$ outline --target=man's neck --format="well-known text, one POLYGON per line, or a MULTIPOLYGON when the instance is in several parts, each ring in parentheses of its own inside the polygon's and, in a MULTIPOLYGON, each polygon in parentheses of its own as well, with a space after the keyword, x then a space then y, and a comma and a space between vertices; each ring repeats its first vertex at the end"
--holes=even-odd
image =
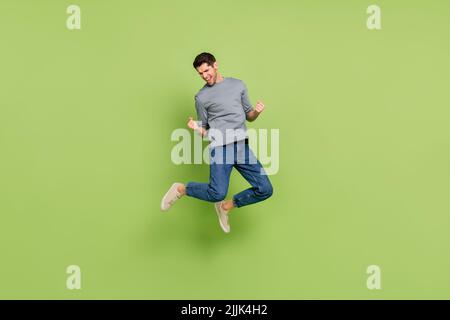
POLYGON ((218 73, 216 79, 215 83, 219 83, 220 82, 224 80, 222 79, 224 79, 220 73, 218 73))

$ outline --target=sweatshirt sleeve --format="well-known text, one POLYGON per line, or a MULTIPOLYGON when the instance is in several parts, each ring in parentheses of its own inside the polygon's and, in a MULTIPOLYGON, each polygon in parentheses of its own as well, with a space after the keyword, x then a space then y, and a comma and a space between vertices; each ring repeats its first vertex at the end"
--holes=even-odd
POLYGON ((246 113, 247 113, 253 110, 253 108, 248 96, 248 91, 246 86, 244 82, 242 82, 243 88, 241 94, 241 99, 243 108, 245 112, 246 113))
POLYGON ((208 119, 208 115, 206 110, 204 106, 201 102, 197 95, 196 97, 195 95, 195 105, 197 113, 197 117, 198 121, 197 120, 198 125, 206 129, 209 129, 208 119))

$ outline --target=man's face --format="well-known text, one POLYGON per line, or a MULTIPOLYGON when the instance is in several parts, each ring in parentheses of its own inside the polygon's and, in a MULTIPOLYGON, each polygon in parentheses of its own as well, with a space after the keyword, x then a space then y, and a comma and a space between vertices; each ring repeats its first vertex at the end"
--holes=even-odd
POLYGON ((207 63, 203 63, 202 65, 196 68, 199 74, 206 83, 211 86, 211 85, 215 84, 217 77, 217 71, 218 67, 216 62, 214 62, 212 66, 208 65, 207 63))

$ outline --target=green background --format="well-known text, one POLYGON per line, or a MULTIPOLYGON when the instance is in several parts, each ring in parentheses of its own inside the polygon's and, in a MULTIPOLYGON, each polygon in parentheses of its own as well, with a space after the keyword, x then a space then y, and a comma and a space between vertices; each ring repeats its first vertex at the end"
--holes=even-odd
MULTIPOLYGON (((257 1, 86 1, 28 1, 2 0, 0 4, 1 73, 0 82, 0 299, 339 299, 450 298, 450 206, 448 198, 450 171, 449 87, 450 79, 450 1, 257 1), (280 166, 278 174, 270 176, 275 191, 272 199, 234 211, 231 217, 231 234, 221 232, 212 204, 191 198, 182 199, 167 213, 159 212, 160 199, 172 182, 208 181, 208 165, 174 165, 170 159, 172 130, 186 127, 187 118, 195 113, 193 98, 203 83, 191 65, 196 54, 206 50, 216 54, 222 74, 245 80, 252 102, 262 99, 267 109, 249 128, 280 129, 280 166), (368 5, 378 4, 382 11, 382 30, 370 31, 366 26, 368 5), (67 265, 80 265, 82 290, 66 289, 67 265), (67 8, 72 3, 81 7, 81 30, 66 29, 67 8), (368 290, 366 269, 370 264, 381 267, 381 290, 368 290)), ((244 179, 234 171, 228 196, 248 187, 244 179)))

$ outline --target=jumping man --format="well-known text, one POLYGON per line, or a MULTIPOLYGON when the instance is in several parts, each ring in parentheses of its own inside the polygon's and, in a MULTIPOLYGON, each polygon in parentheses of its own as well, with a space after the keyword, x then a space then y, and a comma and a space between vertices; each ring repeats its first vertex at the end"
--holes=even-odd
POLYGON ((215 203, 215 208, 221 228, 226 233, 230 233, 230 227, 228 215, 234 209, 262 201, 270 197, 273 191, 272 186, 262 166, 249 147, 245 121, 254 121, 263 112, 265 107, 263 103, 258 101, 253 109, 249 100, 246 86, 243 81, 229 77, 223 77, 218 70, 218 65, 215 58, 212 54, 204 52, 198 55, 193 62, 193 66, 206 83, 195 96, 195 103, 198 122, 189 117, 187 126, 203 137, 208 136, 210 153, 210 174, 209 183, 188 182, 186 185, 182 183, 174 183, 164 196, 161 202, 161 210, 166 211, 179 199, 185 195, 199 199, 215 203), (251 187, 235 195, 231 199, 225 200, 228 190, 230 176, 233 166, 250 183, 251 187))

